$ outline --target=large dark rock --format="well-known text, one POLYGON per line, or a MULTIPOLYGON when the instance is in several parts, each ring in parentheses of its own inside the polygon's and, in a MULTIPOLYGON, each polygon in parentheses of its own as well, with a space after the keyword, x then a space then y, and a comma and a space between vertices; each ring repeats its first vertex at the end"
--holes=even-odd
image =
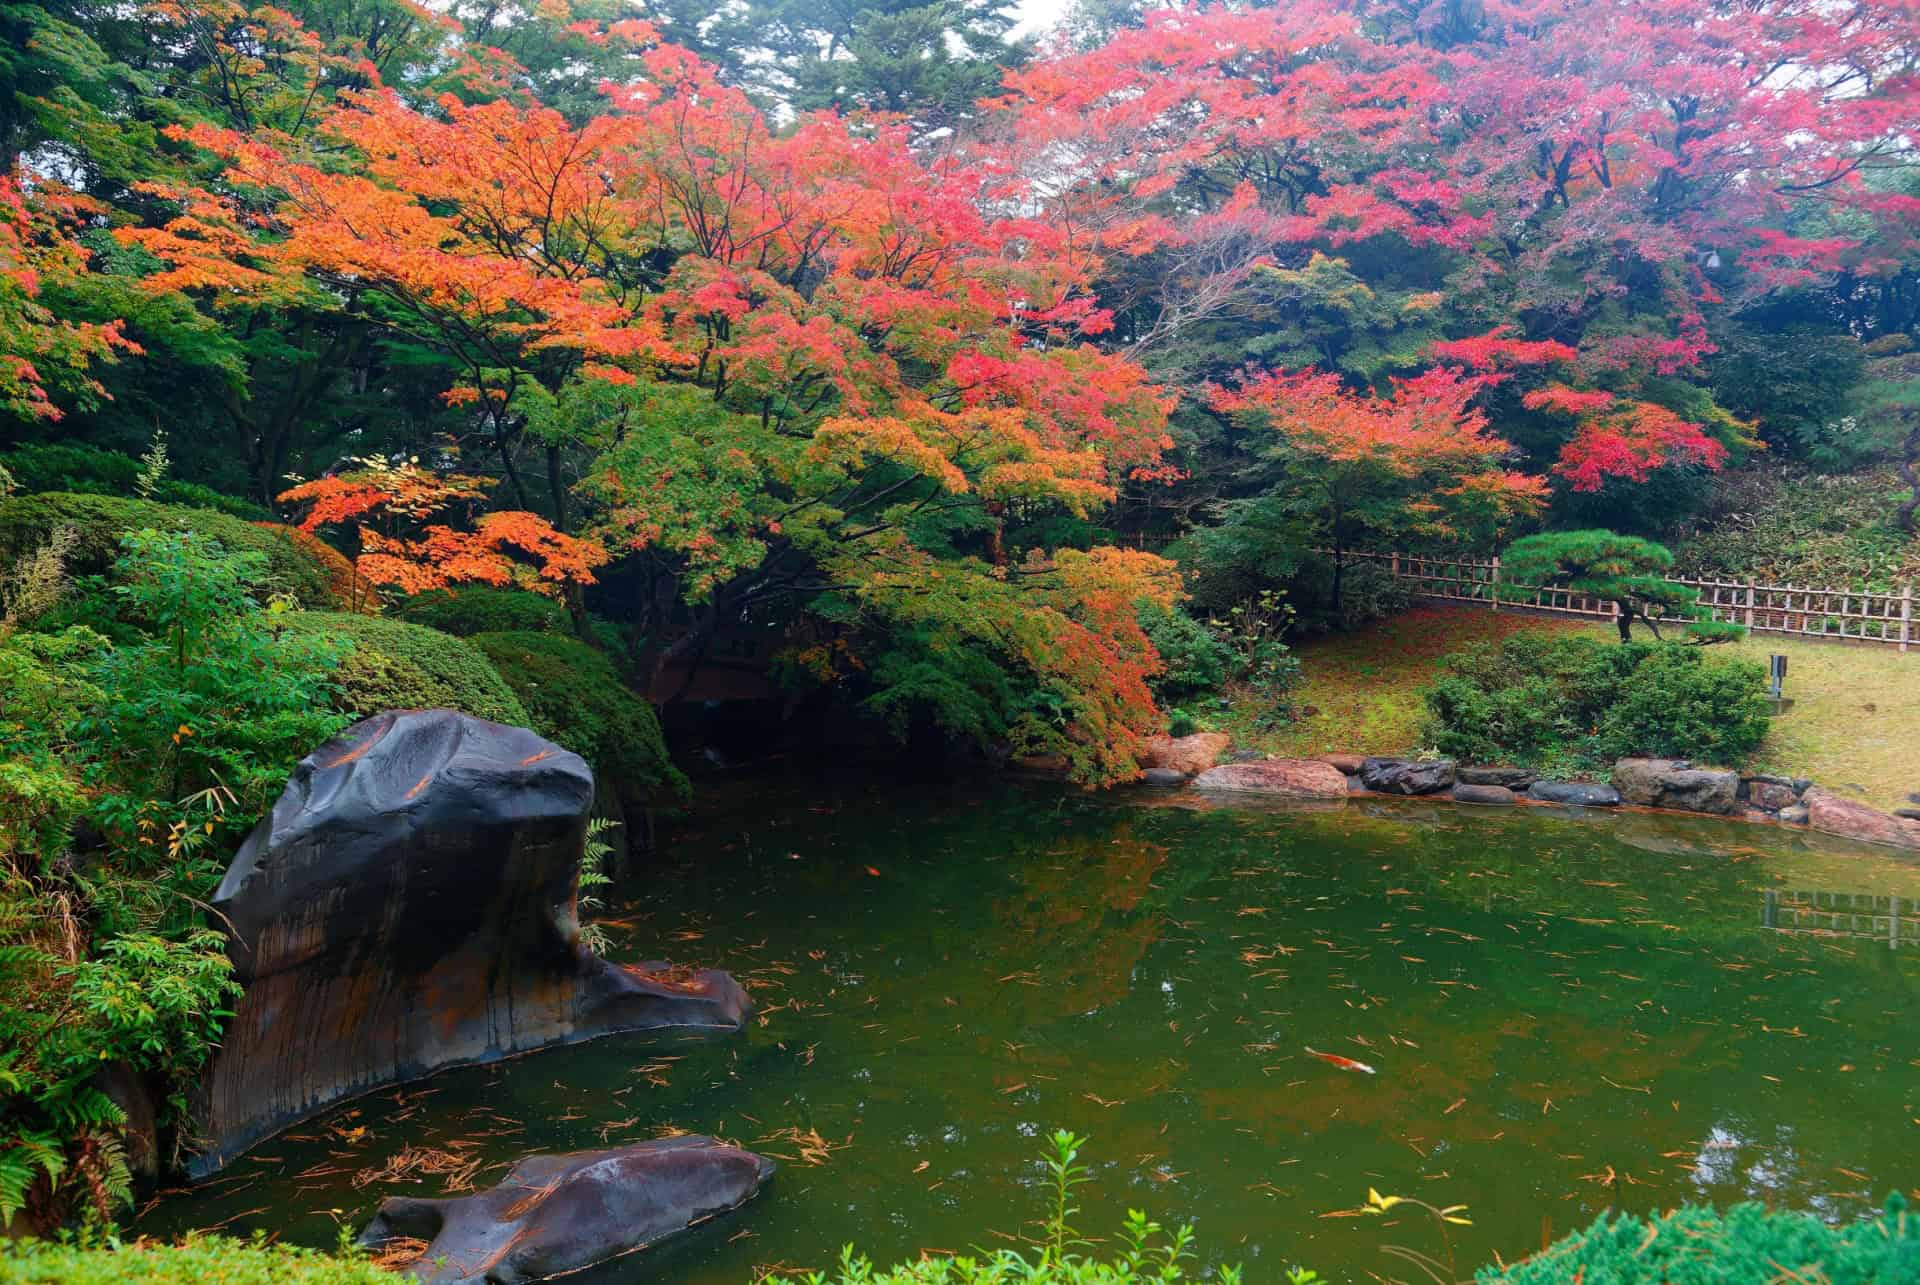
POLYGON ((1538 773, 1528 768, 1505 766, 1461 766, 1456 773, 1460 784, 1482 786, 1498 786, 1514 791, 1524 791, 1539 779, 1538 773))
POLYGON ((359 723, 300 762, 282 796, 241 848, 215 896, 215 911, 232 935, 229 951, 244 989, 202 1086, 200 1121, 205 1147, 188 1167, 196 1178, 216 1171, 256 1141, 343 1099, 438 1070, 615 1032, 664 1027, 740 1028, 751 1005, 726 973, 615 965, 580 946, 574 897, 593 780, 583 760, 532 733, 443 710, 383 714, 359 723))
POLYGON ((1583 806, 1619 806, 1621 795, 1610 785, 1572 782, 1538 781, 1527 790, 1527 797, 1537 801, 1583 806))
POLYGON ((711 1217, 736 1209, 757 1193, 774 1170, 772 1161, 703 1136, 691 1135, 611 1149, 529 1157, 515 1164, 499 1186, 469 1196, 443 1199, 389 1197, 359 1237, 361 1245, 377 1249, 400 1237, 426 1240, 427 1248, 408 1270, 421 1281, 439 1285, 506 1285, 568 1274, 647 1247, 711 1217))
POLYGON ((1636 805, 1731 816, 1739 811, 1740 774, 1731 770, 1693 767, 1687 762, 1652 758, 1625 758, 1616 762, 1612 774, 1612 783, 1623 799, 1636 805))
POLYGON ((1363 761, 1359 775, 1366 788, 1378 792, 1405 795, 1421 795, 1437 793, 1451 788, 1455 781, 1455 763, 1451 760, 1433 760, 1425 761, 1370 757, 1363 761))
POLYGON ((1453 802, 1483 805, 1512 805, 1516 803, 1516 796, 1512 790, 1504 786, 1463 783, 1454 787, 1451 796, 1453 802))

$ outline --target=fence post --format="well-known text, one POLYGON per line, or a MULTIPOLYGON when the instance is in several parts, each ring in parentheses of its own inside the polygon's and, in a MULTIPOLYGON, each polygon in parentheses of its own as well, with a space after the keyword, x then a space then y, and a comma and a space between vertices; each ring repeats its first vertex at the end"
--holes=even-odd
POLYGON ((1903 588, 1899 651, 1908 652, 1912 629, 1912 610, 1913 586, 1910 580, 1903 588))
POLYGON ((1400 554, 1396 551, 1391 554, 1391 576, 1396 580, 1400 578, 1400 554))
POLYGON ((1754 626, 1755 614, 1754 610, 1755 602, 1755 582, 1751 579, 1747 582, 1744 623, 1746 628, 1751 632, 1754 626))
POLYGON ((1491 565, 1490 591, 1491 597, 1491 610, 1497 613, 1500 605, 1499 593, 1500 577, 1500 559, 1497 555, 1492 558, 1491 565))

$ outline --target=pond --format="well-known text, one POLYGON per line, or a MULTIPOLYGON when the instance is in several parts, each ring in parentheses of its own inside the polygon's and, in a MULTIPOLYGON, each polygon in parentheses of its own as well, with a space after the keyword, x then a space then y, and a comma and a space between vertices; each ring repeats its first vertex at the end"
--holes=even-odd
POLYGON ((139 1230, 263 1229, 324 1246, 386 1193, 439 1194, 445 1170, 680 1131, 715 1133, 784 1160, 760 1200, 665 1249, 608 1266, 591 1279, 743 1284, 765 1266, 825 1267, 848 1240, 882 1260, 1007 1243, 1038 1215, 1041 1134, 1065 1126, 1091 1138, 1082 1231, 1108 1237, 1128 1206, 1196 1225, 1207 1262, 1243 1263, 1257 1280, 1300 1262, 1337 1281, 1413 1275, 1382 1247, 1441 1248, 1422 1222, 1351 1216, 1370 1188, 1468 1207, 1472 1225, 1453 1229, 1460 1267, 1523 1254, 1612 1206, 1638 1210, 1752 1198, 1853 1218, 1920 1176, 1920 863, 1769 828, 1646 815, 1467 810, 1409 800, 1224 807, 1161 791, 1095 795, 1002 785, 910 795, 739 781, 708 790, 694 813, 663 833, 667 855, 614 913, 624 958, 670 957, 731 968, 754 992, 761 1012, 744 1037, 619 1037, 456 1073, 363 1100, 263 1145, 208 1186, 155 1201, 139 1230), (1309 1048, 1370 1065, 1369 1075, 1309 1055, 1309 1048))

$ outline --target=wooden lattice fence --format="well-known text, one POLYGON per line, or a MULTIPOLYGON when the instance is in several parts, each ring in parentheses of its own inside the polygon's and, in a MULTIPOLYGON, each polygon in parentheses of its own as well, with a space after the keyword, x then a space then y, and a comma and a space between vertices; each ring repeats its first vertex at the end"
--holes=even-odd
MULTIPOLYGON (((1849 640, 1896 646, 1905 652, 1916 639, 1913 585, 1889 593, 1669 576, 1669 583, 1694 588, 1715 619, 1743 625, 1754 632, 1849 640)), ((1343 559, 1379 565, 1423 598, 1609 619, 1617 614, 1616 605, 1562 588, 1502 585, 1499 558, 1483 560, 1400 553, 1387 554, 1345 552, 1343 559)))

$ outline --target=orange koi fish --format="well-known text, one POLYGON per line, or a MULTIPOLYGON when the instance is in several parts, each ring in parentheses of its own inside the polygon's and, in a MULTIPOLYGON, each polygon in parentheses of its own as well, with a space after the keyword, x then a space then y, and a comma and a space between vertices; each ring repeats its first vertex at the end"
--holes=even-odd
POLYGON ((1342 1070, 1372 1075, 1376 1074, 1375 1067, 1341 1055, 1314 1050, 1310 1047, 1304 1047, 1307 1054, 1342 1070))

